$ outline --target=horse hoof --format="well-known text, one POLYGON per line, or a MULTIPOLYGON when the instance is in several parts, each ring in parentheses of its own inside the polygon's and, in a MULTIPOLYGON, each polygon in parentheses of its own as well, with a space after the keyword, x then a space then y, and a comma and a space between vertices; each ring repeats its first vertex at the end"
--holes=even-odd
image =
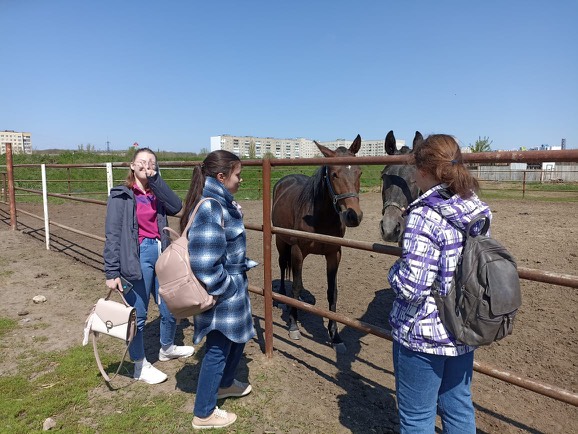
POLYGON ((299 340, 301 336, 300 331, 298 330, 290 330, 289 333, 290 338, 294 340, 299 340))
POLYGON ((333 344, 333 347, 334 349, 337 354, 345 354, 347 351, 347 349, 344 343, 339 343, 337 344, 333 344))

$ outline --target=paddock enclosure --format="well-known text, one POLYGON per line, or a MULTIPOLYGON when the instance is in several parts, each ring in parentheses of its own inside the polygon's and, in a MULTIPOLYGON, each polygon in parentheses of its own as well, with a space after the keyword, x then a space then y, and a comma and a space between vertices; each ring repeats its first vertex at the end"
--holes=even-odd
MULTIPOLYGON (((381 198, 379 193, 366 193, 359 196, 365 218, 359 228, 347 228, 338 279, 339 293, 337 315, 348 317, 341 326, 342 336, 349 350, 347 354, 337 355, 330 347, 324 324, 327 320, 308 312, 302 312, 300 316, 303 338, 299 341, 290 341, 287 336, 285 311, 277 306, 278 296, 252 294, 253 309, 259 333, 247 350, 254 360, 248 364, 249 377, 271 363, 277 367, 276 386, 283 385, 281 396, 273 399, 275 409, 285 418, 318 419, 334 432, 395 432, 396 422, 390 343, 380 337, 388 334, 387 317, 393 298, 385 276, 395 257, 381 253, 395 253, 395 246, 381 244, 378 225, 381 218, 381 198), (272 316, 271 330, 265 329, 267 316, 272 316), (331 417, 338 422, 331 426, 331 417)), ((514 334, 505 340, 476 352, 476 361, 481 367, 510 378, 536 390, 532 391, 483 375, 480 370, 474 375, 473 394, 480 432, 572 432, 578 420, 576 397, 577 316, 576 273, 578 261, 578 202, 546 202, 526 200, 488 200, 494 214, 493 235, 512 251, 525 275, 522 281, 523 305, 514 327, 514 334), (550 387, 554 398, 537 394, 550 387)), ((52 237, 51 249, 75 258, 94 273, 102 266, 102 242, 105 208, 102 204, 75 202, 47 206, 52 237), (86 238, 82 233, 94 234, 86 238)), ((269 279, 274 290, 280 282, 275 249, 267 249, 267 225, 263 218, 268 201, 243 200, 241 190, 237 196, 243 208, 248 232, 248 255, 264 265, 248 274, 254 292, 261 292, 269 279)), ((303 281, 306 292, 305 303, 325 309, 325 266, 323 257, 309 256, 304 264, 303 281)), ((18 204, 18 229, 35 239, 36 248, 43 248, 45 224, 31 215, 41 216, 44 210, 42 204, 23 204, 18 204)), ((5 202, 0 207, 5 230, 11 225, 9 208, 5 202)))

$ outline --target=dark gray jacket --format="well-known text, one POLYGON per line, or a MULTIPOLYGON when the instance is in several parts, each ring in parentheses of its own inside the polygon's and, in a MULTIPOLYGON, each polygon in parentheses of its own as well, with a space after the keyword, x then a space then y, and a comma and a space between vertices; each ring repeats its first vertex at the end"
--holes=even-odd
MULTIPOLYGON (((129 280, 137 280, 142 278, 140 263, 138 235, 138 225, 136 213, 136 204, 133 191, 126 186, 122 185, 111 189, 107 204, 107 210, 105 226, 104 267, 106 279, 111 279, 121 276, 129 280)), ((148 178, 148 184, 157 199, 157 222, 161 239, 162 251, 170 244, 170 237, 161 230, 168 225, 167 215, 175 215, 182 209, 181 199, 171 190, 158 173, 154 176, 148 178)))

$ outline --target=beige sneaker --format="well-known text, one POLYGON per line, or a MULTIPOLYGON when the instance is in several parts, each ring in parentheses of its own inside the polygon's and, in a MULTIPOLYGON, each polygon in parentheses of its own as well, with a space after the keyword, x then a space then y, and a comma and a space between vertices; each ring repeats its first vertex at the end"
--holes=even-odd
POLYGON ((212 414, 206 418, 200 418, 195 416, 192 421, 192 425, 194 429, 202 429, 223 428, 228 426, 234 423, 237 419, 237 415, 233 413, 227 412, 216 407, 212 414))
POLYGON ((232 385, 226 388, 219 388, 217 398, 222 399, 230 397, 242 397, 248 395, 252 390, 252 386, 247 383, 243 383, 235 379, 232 385))

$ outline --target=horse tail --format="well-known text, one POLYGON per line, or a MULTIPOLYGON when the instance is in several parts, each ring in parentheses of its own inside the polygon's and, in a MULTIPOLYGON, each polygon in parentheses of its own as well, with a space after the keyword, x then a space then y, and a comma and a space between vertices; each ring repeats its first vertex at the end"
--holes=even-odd
POLYGON ((284 245, 283 253, 280 257, 281 262, 281 268, 285 270, 284 271, 283 276, 281 276, 282 279, 287 280, 291 280, 291 274, 292 276, 291 269, 292 271, 291 262, 291 247, 290 245, 286 245, 285 247, 284 245))

